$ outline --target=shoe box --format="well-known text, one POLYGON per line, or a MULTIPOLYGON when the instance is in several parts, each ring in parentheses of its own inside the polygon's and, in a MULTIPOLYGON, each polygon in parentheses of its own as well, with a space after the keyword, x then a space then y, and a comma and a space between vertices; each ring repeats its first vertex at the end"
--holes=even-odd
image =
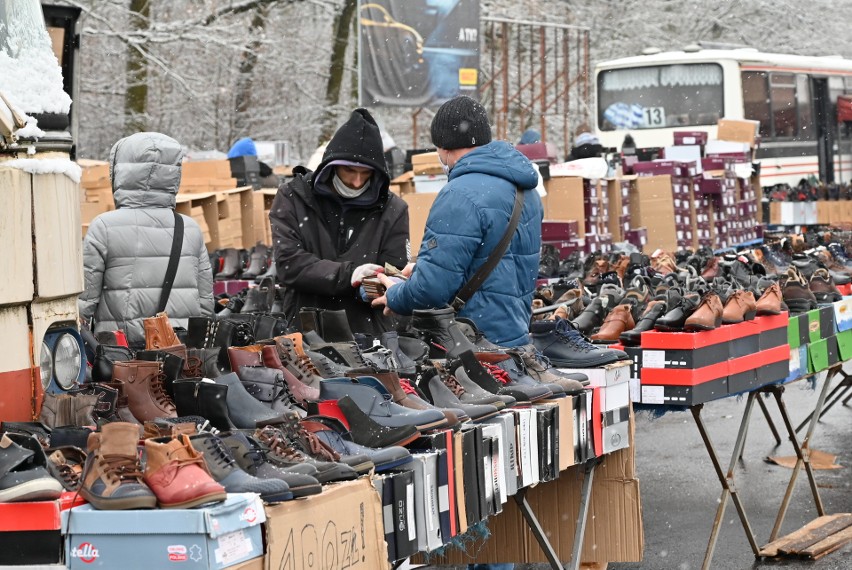
POLYGON ((788 375, 784 381, 787 382, 795 380, 808 374, 808 347, 806 345, 794 348, 790 348, 790 354, 788 368, 788 375))
POLYGON ((829 336, 829 337, 812 342, 808 344, 808 373, 814 373, 824 370, 836 364, 840 361, 840 356, 837 336, 829 336))
POLYGON ((415 525, 415 551, 431 551, 443 545, 441 534, 440 518, 438 506, 438 456, 445 453, 444 451, 431 451, 412 454, 413 461, 398 468, 393 471, 408 471, 413 473, 413 496, 409 493, 410 489, 406 489, 405 501, 410 502, 409 512, 413 512, 415 525))
POLYGON ((835 317, 835 323, 837 333, 852 330, 852 297, 836 302, 832 304, 835 317))
POLYGON ((843 361, 852 359, 852 330, 847 330, 838 333, 836 336, 840 358, 843 361))
MULTIPOLYGON (((381 498, 383 530, 387 546, 386 559, 392 563, 407 558, 417 552, 417 534, 415 504, 415 475, 413 471, 407 470, 397 470, 381 473, 374 478, 373 485, 381 498)), ((352 561, 357 560, 357 555, 353 553, 352 561)), ((336 505, 328 505, 329 508, 340 508, 336 505)), ((286 568, 286 563, 281 565, 286 568)))
POLYGON ((169 566, 177 562, 181 568, 222 569, 263 555, 264 551, 261 524, 267 520, 263 504, 256 494, 229 494, 226 501, 206 508, 188 509, 117 511, 99 511, 86 504, 62 512, 62 531, 65 536, 65 549, 66 563, 71 570, 93 566, 144 570, 169 566))
POLYGON ((598 367, 592 368, 560 368, 559 371, 570 373, 580 373, 584 374, 588 377, 590 386, 606 386, 628 381, 630 372, 630 363, 627 361, 620 361, 598 367))
POLYGON ((58 564, 62 562, 63 548, 61 529, 61 507, 59 501, 40 501, 36 502, 0 503, 0 566, 17 565, 58 564))
POLYGON ((238 279, 236 280, 226 280, 214 281, 213 286, 213 292, 214 296, 223 294, 232 295, 238 294, 243 290, 255 284, 246 280, 238 279))
MULTIPOLYGON (((501 494, 507 497, 515 495, 518 490, 518 451, 516 435, 515 416, 509 412, 503 412, 492 418, 487 419, 483 424, 489 427, 493 425, 499 427, 501 436, 498 442, 499 452, 503 467, 500 482, 501 494)), ((559 414, 560 422, 563 417, 563 410, 569 403, 562 404, 562 400, 570 400, 567 398, 561 398, 556 405, 561 406, 559 414)), ((571 415, 569 406, 565 416, 567 422, 571 415)), ((506 503, 505 498, 501 497, 502 502, 506 503)))
MULTIPOLYGON (((440 532, 443 542, 447 542, 458 533, 455 481, 454 438, 452 429, 421 435, 417 440, 408 445, 408 449, 413 453, 422 452, 437 452, 437 461, 436 484, 438 488, 438 508, 440 532)), ((513 434, 514 432, 514 422, 512 418, 508 418, 513 434)))

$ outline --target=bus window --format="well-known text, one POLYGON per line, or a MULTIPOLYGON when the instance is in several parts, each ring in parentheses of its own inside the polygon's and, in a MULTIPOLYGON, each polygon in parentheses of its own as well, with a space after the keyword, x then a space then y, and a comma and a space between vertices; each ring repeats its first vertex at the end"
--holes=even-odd
POLYGON ((839 121, 837 103, 839 97, 848 91, 844 84, 844 78, 839 76, 832 76, 828 78, 829 100, 831 117, 837 121, 837 135, 839 139, 848 140, 852 137, 852 129, 850 124, 839 121))
POLYGON ((792 138, 798 135, 798 127, 796 101, 796 83, 792 74, 783 74, 771 73, 770 78, 770 93, 773 129, 774 138, 792 138))
POLYGON ((742 72, 743 103, 744 101, 744 115, 745 119, 760 121, 759 133, 763 139, 771 138, 771 119, 767 81, 767 75, 765 72, 753 71, 742 72))
POLYGON ((815 140, 815 131, 813 123, 813 117, 810 92, 810 81, 808 76, 803 74, 797 74, 796 79, 796 98, 798 106, 798 113, 799 127, 797 140, 815 140))
POLYGON ((724 117, 723 98, 723 73, 720 65, 708 63, 667 65, 605 70, 598 74, 598 124, 601 131, 624 129, 651 129, 665 127, 682 127, 704 125, 715 125, 719 118, 724 117))

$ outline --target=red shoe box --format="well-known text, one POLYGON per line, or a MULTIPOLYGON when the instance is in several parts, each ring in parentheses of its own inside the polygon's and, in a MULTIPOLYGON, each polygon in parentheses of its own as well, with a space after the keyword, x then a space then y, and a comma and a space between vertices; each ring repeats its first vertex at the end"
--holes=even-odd
POLYGON ((0 503, 0 565, 23 565, 58 564, 62 562, 63 544, 61 532, 60 501, 41 501, 39 502, 0 503))
POLYGON ((542 241, 546 242, 551 241, 568 241, 577 237, 578 229, 578 222, 574 220, 564 221, 556 221, 546 220, 542 222, 542 241))
POLYGON ((677 146, 706 145, 708 138, 708 133, 704 131, 676 131, 673 133, 674 137, 674 145, 677 146))
MULTIPOLYGON (((840 293, 844 296, 847 296, 852 295, 852 284, 847 284, 843 285, 837 285, 836 287, 840 293)), ((761 229, 761 235, 762 233, 762 226, 761 229)))

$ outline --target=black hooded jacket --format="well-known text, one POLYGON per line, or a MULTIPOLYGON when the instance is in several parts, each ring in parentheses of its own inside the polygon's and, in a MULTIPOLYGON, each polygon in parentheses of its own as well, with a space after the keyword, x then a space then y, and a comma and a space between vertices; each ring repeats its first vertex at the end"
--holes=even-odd
POLYGON ((378 126, 366 110, 358 108, 338 130, 327 146, 322 162, 314 173, 302 167, 294 168, 294 179, 280 187, 272 206, 270 216, 278 281, 284 288, 284 309, 288 317, 294 317, 302 307, 315 307, 333 310, 345 309, 353 331, 378 334, 391 328, 390 320, 358 298, 356 289, 351 286, 351 277, 355 268, 366 263, 391 264, 401 269, 407 262, 407 245, 409 230, 407 203, 389 191, 389 180, 378 126), (343 199, 334 192, 331 181, 334 169, 332 162, 340 160, 362 164, 373 168, 369 189, 355 199, 343 199))

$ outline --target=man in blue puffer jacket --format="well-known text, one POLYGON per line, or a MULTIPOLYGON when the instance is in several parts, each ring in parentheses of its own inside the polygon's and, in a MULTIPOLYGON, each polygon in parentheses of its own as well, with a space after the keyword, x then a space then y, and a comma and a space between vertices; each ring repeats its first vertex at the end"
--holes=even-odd
POLYGON ((492 141, 488 117, 482 105, 467 96, 460 96, 446 102, 437 112, 431 125, 431 138, 450 180, 440 192, 431 208, 416 265, 409 280, 395 285, 382 275, 388 290, 385 296, 375 300, 373 304, 384 304, 395 313, 408 315, 414 310, 444 307, 451 302, 459 290, 485 261, 505 233, 512 211, 516 191, 526 192, 522 214, 510 246, 492 273, 461 310, 458 316, 470 318, 491 342, 503 346, 527 345, 532 299, 538 270, 541 241, 542 203, 535 189, 539 177, 530 161, 507 142, 492 141))

